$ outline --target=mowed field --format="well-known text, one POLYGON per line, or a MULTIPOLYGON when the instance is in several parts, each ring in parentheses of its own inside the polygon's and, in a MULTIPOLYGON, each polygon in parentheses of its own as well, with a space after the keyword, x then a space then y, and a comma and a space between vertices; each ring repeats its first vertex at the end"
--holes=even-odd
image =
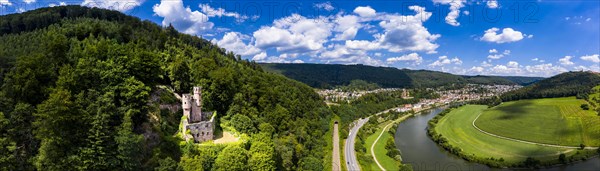
POLYGON ((435 128, 438 133, 447 138, 450 144, 461 149, 464 154, 471 155, 480 158, 488 158, 493 157, 497 159, 501 158, 508 162, 522 162, 528 157, 533 157, 540 160, 556 160, 558 155, 563 153, 569 156, 577 152, 575 149, 568 149, 535 145, 498 138, 483 133, 479 131, 472 126, 472 121, 476 118, 478 114, 486 110, 487 106, 481 105, 467 105, 453 110, 441 119, 435 128))
POLYGON ((502 103, 501 105, 483 111, 480 117, 476 120, 475 125, 486 132, 506 137, 533 142, 557 145, 572 146, 578 146, 583 143, 587 146, 600 146, 600 118, 594 111, 581 109, 580 104, 587 104, 587 102, 573 97, 567 97, 563 98, 554 98, 527 100, 522 100, 502 103))

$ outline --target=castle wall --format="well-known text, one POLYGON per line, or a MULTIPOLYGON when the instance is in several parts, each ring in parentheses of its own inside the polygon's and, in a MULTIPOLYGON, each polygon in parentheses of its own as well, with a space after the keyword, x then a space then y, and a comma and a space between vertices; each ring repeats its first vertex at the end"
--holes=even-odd
POLYGON ((203 121, 201 122, 189 124, 185 128, 189 129, 195 142, 202 142, 206 141, 213 140, 213 135, 214 127, 213 122, 207 121, 203 121))

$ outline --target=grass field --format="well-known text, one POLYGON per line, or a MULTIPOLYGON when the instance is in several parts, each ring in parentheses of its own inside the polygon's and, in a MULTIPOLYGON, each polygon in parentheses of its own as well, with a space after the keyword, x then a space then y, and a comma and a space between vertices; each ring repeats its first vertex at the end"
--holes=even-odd
MULTIPOLYGON (((387 151, 385 148, 385 144, 388 140, 390 138, 394 138, 388 133, 383 133, 381 137, 378 141, 373 150, 377 158, 377 159, 380 163, 385 169, 390 171, 399 170, 397 163, 394 159, 386 155, 387 151)), ((393 121, 387 121, 389 122, 384 122, 378 125, 378 130, 373 134, 368 137, 367 138, 365 142, 365 147, 367 150, 367 154, 370 155, 371 153, 371 147, 376 139, 380 135, 382 131, 388 131, 382 129, 387 125, 393 121)), ((371 170, 381 170, 375 162, 372 162, 371 164, 370 162, 371 170)))
POLYGON ((462 151, 461 153, 483 159, 492 157, 496 159, 502 158, 507 163, 515 163, 524 161, 528 157, 532 157, 544 161, 557 160, 559 154, 563 153, 569 156, 574 154, 579 150, 571 149, 567 149, 552 147, 547 147, 530 144, 522 143, 494 137, 483 133, 477 130, 472 126, 472 122, 480 112, 486 110, 487 106, 479 105, 468 105, 453 110, 441 119, 435 128, 437 132, 447 139, 452 146, 459 147, 462 151))
POLYGON ((501 105, 485 110, 481 110, 482 113, 475 123, 477 127, 487 132, 506 137, 540 143, 570 146, 578 146, 583 143, 587 146, 600 146, 600 118, 594 111, 581 109, 580 105, 588 102, 572 97, 566 97, 564 98, 554 98, 527 100, 522 100, 502 103, 501 105))

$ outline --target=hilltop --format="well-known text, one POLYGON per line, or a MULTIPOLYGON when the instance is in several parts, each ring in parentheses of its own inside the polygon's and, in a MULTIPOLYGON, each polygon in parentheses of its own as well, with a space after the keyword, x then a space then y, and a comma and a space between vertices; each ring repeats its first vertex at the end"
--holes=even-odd
POLYGON ((353 80, 363 80, 371 83, 375 83, 382 87, 408 88, 427 87, 436 87, 455 84, 464 84, 468 83, 481 84, 528 85, 544 78, 538 77, 498 76, 464 76, 435 71, 423 70, 419 70, 399 69, 391 67, 378 67, 363 65, 318 64, 298 64, 263 63, 258 64, 268 71, 281 74, 309 85, 315 88, 329 88, 342 85, 347 85, 353 80))
POLYGON ((596 86, 600 85, 600 77, 599 73, 578 71, 576 72, 566 72, 540 81, 530 85, 517 90, 505 93, 501 97, 503 101, 509 101, 523 99, 545 98, 554 97, 559 97, 578 96, 578 98, 585 98, 584 96, 592 92, 592 88, 596 86))
POLYGON ((22 13, 0 16, 0 138, 0 170, 174 170, 178 168, 185 170, 236 170, 323 170, 326 142, 322 136, 328 129, 327 124, 331 117, 330 111, 315 92, 309 86, 276 74, 265 72, 255 63, 245 60, 201 38, 180 33, 170 26, 166 27, 115 11, 77 6, 58 6, 50 8, 42 8, 22 13), (199 146, 179 139, 176 135, 182 114, 181 110, 170 111, 158 108, 163 105, 182 106, 171 93, 158 93, 161 87, 167 87, 180 94, 191 92, 194 85, 202 87, 202 101, 204 110, 217 112, 217 122, 239 135, 244 134, 251 139, 236 144, 199 146))

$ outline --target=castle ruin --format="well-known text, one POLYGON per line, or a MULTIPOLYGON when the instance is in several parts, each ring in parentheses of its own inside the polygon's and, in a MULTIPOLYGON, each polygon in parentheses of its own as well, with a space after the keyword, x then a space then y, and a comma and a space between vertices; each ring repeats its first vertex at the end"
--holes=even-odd
POLYGON ((214 112, 202 112, 202 106, 201 87, 193 87, 193 94, 183 94, 181 99, 182 103, 183 113, 185 120, 182 120, 183 124, 183 135, 187 142, 192 139, 196 142, 202 142, 206 141, 213 140, 214 124, 214 112), (191 135, 187 134, 187 130, 190 130, 191 135))

